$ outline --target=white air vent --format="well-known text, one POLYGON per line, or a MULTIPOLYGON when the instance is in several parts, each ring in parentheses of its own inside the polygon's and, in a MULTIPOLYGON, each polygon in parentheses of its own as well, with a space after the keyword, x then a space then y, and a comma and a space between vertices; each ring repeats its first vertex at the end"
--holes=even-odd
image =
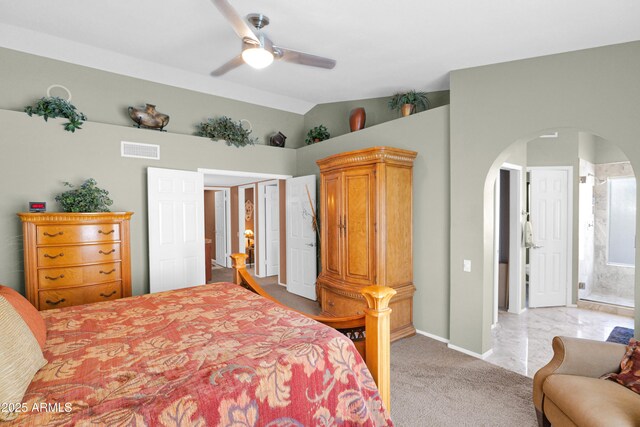
POLYGON ((158 160, 160 159, 160 145, 129 142, 125 141, 121 141, 121 157, 127 157, 140 158, 158 160))

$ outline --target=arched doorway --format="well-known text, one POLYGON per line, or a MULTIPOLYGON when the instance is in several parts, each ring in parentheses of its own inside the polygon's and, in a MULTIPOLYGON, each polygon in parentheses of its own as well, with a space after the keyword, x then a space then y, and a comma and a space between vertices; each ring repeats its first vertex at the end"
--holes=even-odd
MULTIPOLYGON (((518 229, 524 232, 525 224, 534 210, 536 194, 532 194, 531 178, 532 174, 549 170, 565 170, 567 183, 566 231, 567 244, 565 282, 556 285, 564 286, 567 297, 558 304, 561 308, 555 313, 551 310, 539 310, 535 318, 541 330, 546 328, 541 322, 549 320, 550 337, 517 337, 518 329, 508 330, 507 339, 500 336, 502 318, 512 321, 518 314, 532 306, 529 298, 534 284, 529 281, 532 277, 530 268, 523 269, 521 277, 509 275, 509 291, 517 290, 522 297, 517 306, 502 310, 496 328, 492 330, 493 352, 486 360, 530 376, 547 361, 551 354, 550 342, 553 335, 581 336, 594 339, 605 340, 614 324, 589 325, 589 332, 570 325, 570 318, 580 297, 586 297, 588 292, 596 296, 604 292, 614 299, 602 301, 610 306, 617 302, 615 291, 619 292, 627 304, 633 304, 635 253, 633 249, 633 236, 629 246, 630 222, 635 226, 635 176, 626 155, 615 145, 593 134, 572 129, 539 132, 541 136, 522 140, 511 145, 498 156, 486 178, 485 187, 485 208, 490 207, 495 221, 485 221, 484 235, 494 235, 494 284, 498 276, 496 259, 501 256, 500 244, 506 240, 498 238, 500 228, 500 201, 496 201, 496 184, 505 173, 505 165, 518 165, 527 171, 519 184, 522 212, 511 212, 511 219, 516 218, 518 229), (609 187, 612 182, 621 184, 612 190, 627 197, 625 207, 618 217, 626 221, 627 233, 622 236, 633 252, 618 254, 626 264, 609 260, 608 222, 610 207, 609 187), (595 235, 596 226, 602 236, 589 238, 588 231, 595 235), (578 290, 580 282, 585 283, 585 290, 578 290), (509 358, 515 365, 502 364, 509 358), (537 339, 541 344, 540 348, 534 348, 537 339), (624 286, 620 285, 620 278, 624 278, 624 286), (505 349, 505 345, 512 345, 512 349, 505 349), (588 193, 589 184, 594 192, 588 193), (599 191, 597 198, 591 195, 599 191), (587 251, 590 243, 593 250, 587 251)), ((533 221, 533 240, 527 249, 524 239, 520 255, 524 265, 530 266, 536 259, 534 246, 539 247, 544 233, 553 231, 550 222, 546 223, 547 231, 533 221)), ((498 313, 497 293, 499 288, 496 283, 493 293, 494 324, 498 313)), ((630 317, 617 323, 632 327, 634 318, 630 317)), ((557 214, 552 205, 551 215, 557 214)), ((592 312, 599 316, 605 316, 599 312, 592 312)), ((518 204, 510 203, 511 209, 518 204)), ((527 319, 516 322, 528 323, 527 319)), ((543 221, 539 215, 537 221, 543 221)))

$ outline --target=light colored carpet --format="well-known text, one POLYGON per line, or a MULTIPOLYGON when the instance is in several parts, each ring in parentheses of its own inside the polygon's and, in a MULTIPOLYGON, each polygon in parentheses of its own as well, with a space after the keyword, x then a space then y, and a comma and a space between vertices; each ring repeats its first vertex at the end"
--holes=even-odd
MULTIPOLYGON (((391 417, 397 427, 445 426, 537 426, 532 399, 532 379, 450 349, 445 344, 423 336, 419 335, 394 342, 391 348, 391 417)), ((318 303, 287 292, 286 288, 277 284, 277 277, 255 278, 265 290, 285 305, 310 314, 318 314, 320 310, 318 303)), ((212 282, 229 282, 233 280, 233 269, 214 269, 212 282)))
MULTIPOLYGON (((309 314, 318 315, 321 311, 319 303, 299 296, 291 293, 287 291, 286 287, 278 284, 278 276, 272 276, 264 278, 260 278, 253 276, 264 290, 284 305, 309 314)), ((221 268, 212 270, 212 279, 210 283, 221 282, 233 282, 233 268, 221 268)), ((249 273, 254 274, 253 268, 248 268, 249 273)))
POLYGON ((532 401, 532 379, 450 349, 445 344, 423 336, 419 335, 394 342, 391 349, 391 418, 398 427, 428 426, 537 426, 535 412, 532 401))

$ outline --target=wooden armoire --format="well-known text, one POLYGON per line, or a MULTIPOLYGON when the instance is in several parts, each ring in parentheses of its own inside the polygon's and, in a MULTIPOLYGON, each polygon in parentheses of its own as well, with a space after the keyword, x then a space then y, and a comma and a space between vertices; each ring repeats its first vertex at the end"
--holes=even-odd
POLYGON ((374 284, 392 287, 398 292, 391 301, 391 338, 394 340, 415 334, 413 323, 413 296, 415 289, 413 284, 412 245, 412 168, 417 152, 388 147, 376 147, 367 149, 337 154, 318 161, 321 173, 320 208, 321 230, 321 258, 322 270, 317 281, 317 291, 324 315, 345 316, 363 313, 366 304, 359 291, 362 287, 374 284))

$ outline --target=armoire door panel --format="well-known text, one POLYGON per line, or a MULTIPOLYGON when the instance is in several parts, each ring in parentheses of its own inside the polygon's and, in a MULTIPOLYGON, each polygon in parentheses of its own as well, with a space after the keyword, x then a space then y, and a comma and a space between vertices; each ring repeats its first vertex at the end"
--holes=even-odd
POLYGON ((373 283, 374 265, 375 234, 374 225, 375 218, 374 203, 374 194, 375 180, 372 168, 352 169, 344 172, 344 182, 345 204, 343 221, 345 225, 344 239, 345 257, 344 276, 347 280, 359 282, 364 284, 373 283))
POLYGON ((342 226, 342 204, 341 200, 342 181, 340 173, 324 176, 322 183, 325 195, 322 214, 323 222, 322 232, 323 236, 321 249, 323 253, 323 268, 325 272, 338 278, 342 276, 341 248, 342 226))

